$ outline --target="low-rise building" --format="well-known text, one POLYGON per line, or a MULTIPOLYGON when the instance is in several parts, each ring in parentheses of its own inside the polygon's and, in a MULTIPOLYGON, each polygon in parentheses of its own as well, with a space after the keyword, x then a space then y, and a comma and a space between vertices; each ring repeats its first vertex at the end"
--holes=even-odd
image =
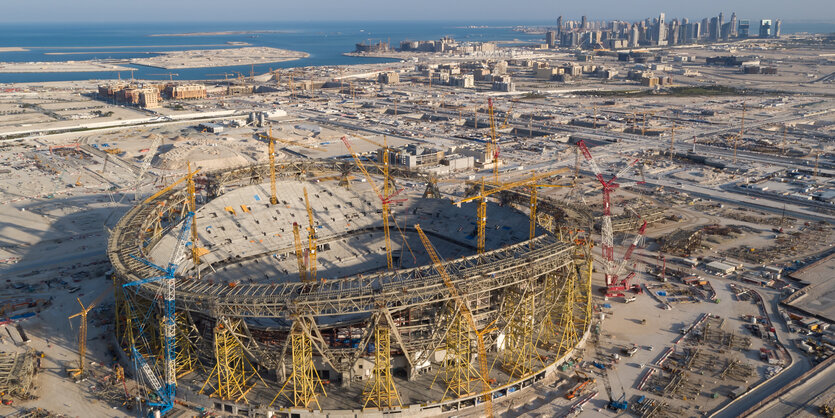
POLYGON ((199 84, 186 84, 182 85, 172 84, 168 84, 165 88, 165 92, 167 96, 174 100, 193 99, 202 99, 206 98, 206 89, 205 85, 199 84))

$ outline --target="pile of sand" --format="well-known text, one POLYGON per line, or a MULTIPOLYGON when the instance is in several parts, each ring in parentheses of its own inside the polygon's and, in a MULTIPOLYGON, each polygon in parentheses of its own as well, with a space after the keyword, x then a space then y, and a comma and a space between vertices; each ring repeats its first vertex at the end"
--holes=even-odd
POLYGON ((154 168, 169 170, 179 170, 184 168, 188 161, 204 170, 217 170, 240 166, 247 164, 248 160, 236 151, 225 145, 204 139, 175 143, 173 147, 155 156, 151 163, 154 168))

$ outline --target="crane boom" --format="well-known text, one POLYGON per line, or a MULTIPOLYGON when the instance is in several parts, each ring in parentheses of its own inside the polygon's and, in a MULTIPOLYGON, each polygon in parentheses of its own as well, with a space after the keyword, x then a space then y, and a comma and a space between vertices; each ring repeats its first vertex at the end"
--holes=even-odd
MULTIPOLYGON (((528 185, 529 183, 571 170, 568 168, 561 168, 558 169, 535 175, 525 179, 513 182, 501 184, 497 187, 492 187, 484 190, 484 196, 507 190, 521 186, 528 185)), ((483 197, 478 195, 456 201, 452 204, 460 204, 480 199, 483 197)))
POLYGON ((486 240, 485 232, 486 226, 486 197, 491 194, 517 187, 526 185, 530 183, 568 170, 567 168, 562 168, 537 175, 533 175, 525 180, 502 184, 485 191, 485 186, 484 177, 481 178, 480 191, 478 195, 468 198, 463 199, 452 203, 456 205, 475 200, 479 200, 477 211, 477 254, 483 254, 486 240))
POLYGON ((193 171, 179 179, 174 182, 146 199, 141 203, 146 204, 152 201, 158 197, 169 191, 184 181, 186 181, 189 177, 195 175, 202 169, 198 168, 193 171))
POLYGON ((478 347, 481 383, 482 383, 482 392, 486 415, 492 418, 492 397, 490 393, 490 386, 488 382, 489 372, 488 361, 486 357, 486 350, 483 337, 491 329, 487 329, 480 331, 477 329, 473 315, 468 305, 455 286, 448 274, 438 254, 419 224, 415 224, 414 226, 418 233, 421 241, 432 261, 434 266, 459 309, 460 314, 464 316, 471 330, 476 334, 478 347))
POLYGON ((580 140, 577 144, 602 187, 604 213, 602 218, 601 233, 601 246, 607 291, 607 295, 612 296, 619 290, 621 285, 630 279, 628 278, 623 281, 617 281, 618 275, 626 263, 638 241, 645 231, 646 223, 643 224, 633 246, 628 249, 623 260, 619 266, 615 266, 613 236, 611 214, 611 193, 616 190, 620 185, 614 182, 621 177, 637 163, 640 159, 634 159, 607 181, 604 178, 600 169, 584 141, 580 140))

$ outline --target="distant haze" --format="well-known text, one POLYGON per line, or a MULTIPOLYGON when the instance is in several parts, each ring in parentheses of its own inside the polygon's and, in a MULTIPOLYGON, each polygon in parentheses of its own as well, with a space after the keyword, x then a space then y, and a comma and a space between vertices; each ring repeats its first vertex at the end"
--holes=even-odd
POLYGON ((668 21, 675 17, 702 18, 724 12, 726 21, 734 11, 742 19, 777 19, 802 21, 835 22, 835 0, 701 0, 697 1, 657 0, 630 1, 626 0, 567 1, 551 0, 294 0, 247 0, 243 1, 215 0, 26 0, 22 1, 3 1, 0 22, 81 22, 226 21, 261 21, 320 21, 435 20, 467 23, 524 21, 537 22, 555 20, 558 15, 563 15, 565 20, 574 20, 585 14, 591 20, 635 20, 666 13, 668 21))

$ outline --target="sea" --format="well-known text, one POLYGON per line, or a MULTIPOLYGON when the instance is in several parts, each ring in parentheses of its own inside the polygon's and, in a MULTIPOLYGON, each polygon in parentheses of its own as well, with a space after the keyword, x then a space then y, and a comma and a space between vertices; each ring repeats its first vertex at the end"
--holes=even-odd
MULTIPOLYGON (((246 43, 252 46, 281 48, 306 52, 311 55, 304 59, 275 63, 255 65, 253 70, 256 74, 279 68, 390 62, 390 59, 345 56, 344 53, 354 51, 356 43, 387 41, 394 47, 404 40, 429 40, 448 36, 460 41, 517 41, 521 43, 542 42, 542 34, 528 34, 513 30, 519 26, 550 26, 553 21, 503 22, 486 22, 476 23, 435 21, 429 22, 378 21, 374 22, 250 22, 130 23, 19 23, 0 24, 0 47, 21 47, 27 51, 0 52, 0 62, 21 62, 103 60, 148 57, 162 51, 227 48, 234 47, 231 43, 246 43), (212 32, 250 32, 216 35, 176 36, 153 36, 164 34, 205 33, 212 32)), ((37 82, 129 78, 130 72, 66 72, 62 73, 0 73, 0 83, 37 82)), ((252 69, 250 65, 188 69, 175 70, 175 80, 224 79, 224 73, 240 72, 248 75, 252 69)), ((835 32, 835 23, 801 23, 787 22, 782 25, 784 33, 808 32, 819 33, 835 32)), ((120 64, 135 69, 133 77, 151 80, 164 80, 170 78, 168 70, 138 65, 120 64)))

